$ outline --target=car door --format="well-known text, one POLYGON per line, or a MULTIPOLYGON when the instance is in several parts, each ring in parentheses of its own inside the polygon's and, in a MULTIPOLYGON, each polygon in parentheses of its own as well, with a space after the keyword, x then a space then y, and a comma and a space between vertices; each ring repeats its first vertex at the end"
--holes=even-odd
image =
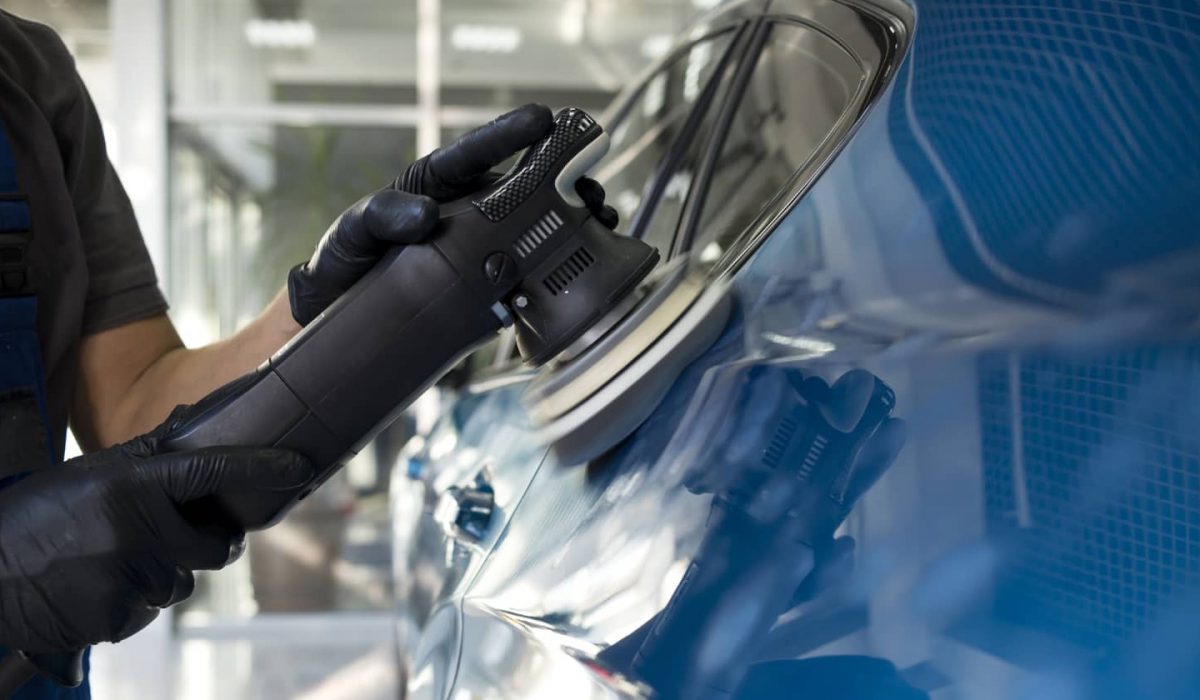
MULTIPOLYGON (((546 459, 456 611, 462 641, 454 690, 466 697, 612 697, 648 695, 672 698, 923 697, 920 688, 955 697, 1195 697, 1198 490, 1195 211, 1163 161, 1195 177, 1194 99, 1195 52, 1183 58, 1160 29, 1166 3, 1120 21, 1119 37, 1156 49, 1121 57, 1090 30, 1114 19, 1095 9, 1052 12, 960 0, 924 1, 919 31, 905 3, 777 0, 756 32, 754 68, 734 79, 745 98, 728 101, 716 141, 698 147, 699 176, 690 179, 671 246, 711 269, 713 286, 727 279, 740 304, 721 339, 682 373, 642 428, 601 458, 578 465, 546 459), (857 539, 855 572, 823 592, 814 554, 787 537, 787 489, 762 488, 847 454, 864 467, 895 463, 842 530, 857 539), (1113 307, 1072 308, 1037 284, 1054 265, 1079 275, 1113 307), (889 431, 890 449, 828 449, 888 413, 908 420, 906 440, 889 431), (849 95, 827 131, 787 129, 802 98, 849 95), (1141 128, 1164 131, 1172 153, 1154 153, 1160 136, 1111 131, 1133 111, 1141 128), (1143 241, 1080 215, 1112 209, 1143 241), (1062 256, 1060 245, 1087 239, 1101 248, 1062 256), (1133 70, 1147 54, 1161 58, 1164 71, 1133 70), (854 397, 858 419, 845 422, 839 401, 854 397), (1141 168, 1104 168, 1113 152, 1141 168), (1102 257, 1105 265, 1077 263, 1084 254, 1102 257), (1145 266, 1148 248, 1170 245, 1145 266), (858 59, 861 76, 839 70, 858 59)), ((827 566, 844 560, 844 541, 818 554, 827 566)))
MULTIPOLYGON (((692 474, 736 466, 731 454, 768 445, 784 410, 773 363, 759 359, 756 346, 747 343, 758 300, 772 299, 757 275, 742 281, 734 260, 743 259, 775 229, 784 230, 773 263, 790 269, 789 279, 805 279, 822 266, 818 251, 789 210, 836 152, 885 82, 900 45, 893 25, 839 3, 816 3, 817 12, 803 21, 761 17, 750 34, 751 53, 731 78, 732 94, 673 160, 658 208, 642 214, 640 231, 700 269, 712 284, 746 284, 741 306, 717 342, 681 374, 644 425, 620 445, 588 464, 561 463, 553 453, 544 460, 499 542, 467 591, 460 610, 462 642, 455 692, 478 697, 624 697, 649 692, 631 669, 649 625, 664 609, 704 540, 713 496, 692 474), (832 37, 824 25, 852 27, 832 37), (745 415, 746 407, 758 404, 763 411, 745 415)), ((789 597, 800 582, 777 582, 789 597)), ((804 355, 793 347, 788 360, 804 355)))
MULTIPOLYGON (((396 468, 392 482, 394 568, 397 583, 396 618, 403 666, 418 669, 409 682, 414 697, 440 697, 450 679, 458 643, 456 601, 498 540, 532 477, 540 466, 546 450, 536 440, 518 401, 527 375, 520 370, 509 335, 472 357, 474 377, 461 391, 448 393, 448 404, 432 428, 411 443, 396 468)), ((661 173, 670 168, 678 146, 701 126, 704 114, 714 114, 745 45, 741 15, 734 13, 701 29, 664 60, 630 93, 619 98, 610 121, 613 147, 598 169, 631 235, 641 235, 645 211, 655 210, 664 199, 661 173)))

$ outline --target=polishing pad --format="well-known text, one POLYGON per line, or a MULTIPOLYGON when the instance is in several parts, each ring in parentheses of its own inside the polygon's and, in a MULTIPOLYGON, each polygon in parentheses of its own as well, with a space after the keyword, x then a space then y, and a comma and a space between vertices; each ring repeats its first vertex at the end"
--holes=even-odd
POLYGON ((523 398, 544 442, 551 445, 563 465, 584 463, 603 454, 637 429, 652 412, 685 367, 713 344, 727 323, 733 303, 727 283, 712 280, 701 271, 691 269, 683 259, 659 269, 632 295, 633 305, 586 348, 573 348, 548 366, 529 386, 523 398))

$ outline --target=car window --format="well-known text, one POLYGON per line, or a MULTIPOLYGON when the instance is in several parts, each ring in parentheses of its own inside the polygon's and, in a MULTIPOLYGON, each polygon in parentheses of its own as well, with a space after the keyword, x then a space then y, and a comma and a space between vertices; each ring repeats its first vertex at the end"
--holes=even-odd
MULTIPOLYGON (((701 40, 680 51, 676 57, 650 78, 626 110, 622 119, 611 128, 612 145, 610 153, 595 171, 595 176, 606 188, 608 199, 621 215, 622 231, 629 232, 638 219, 639 209, 644 205, 659 168, 684 129, 690 115, 697 104, 733 41, 736 32, 730 30, 701 40)), ((649 229, 643 224, 638 235, 659 248, 665 255, 668 251, 661 238, 668 244, 681 207, 674 207, 673 215, 648 217, 649 212, 641 212, 641 220, 656 224, 649 229)), ((688 183, 672 180, 667 187, 667 200, 686 198, 688 183)))
POLYGON ((801 24, 780 23, 773 25, 727 131, 704 196, 692 245, 681 246, 693 249, 702 261, 716 262, 768 202, 816 156, 867 79, 856 59, 827 35, 801 24))
MULTIPOLYGON (((664 160, 676 142, 737 35, 735 27, 702 39, 678 51, 674 57, 648 79, 613 123, 604 126, 609 130, 611 141, 609 153, 591 173, 606 189, 608 202, 616 208, 622 218, 618 232, 631 234, 634 223, 641 220, 639 236, 656 246, 666 259, 690 184, 692 169, 677 169, 652 211, 638 213, 641 207, 651 205, 646 200, 664 160)), ((500 340, 487 344, 469 358, 471 376, 480 376, 511 369, 519 360, 508 329, 500 340)), ((695 135, 695 141, 708 141, 717 110, 705 105, 706 115, 695 135)), ((731 80, 734 65, 731 61, 721 80, 731 80)))
MULTIPOLYGON (((687 135, 688 143, 668 174, 660 195, 652 210, 643 212, 643 222, 638 233, 639 237, 657 247, 665 259, 671 255, 673 242, 689 196, 695 183, 703 161, 703 155, 711 146, 713 133, 719 120, 721 110, 717 104, 707 105, 695 128, 687 135)), ((720 80, 722 85, 732 82, 736 71, 736 62, 731 61, 725 67, 720 80)))

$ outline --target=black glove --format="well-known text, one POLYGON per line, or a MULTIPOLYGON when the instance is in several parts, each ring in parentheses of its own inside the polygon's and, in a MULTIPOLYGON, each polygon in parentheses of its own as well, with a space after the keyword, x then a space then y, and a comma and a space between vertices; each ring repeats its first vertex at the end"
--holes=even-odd
MULTIPOLYGON (((310 322, 373 267, 391 246, 418 243, 431 235, 439 217, 438 203, 453 201, 494 183, 500 176, 491 169, 548 134, 554 121, 548 106, 530 104, 507 113, 410 165, 390 186, 359 201, 336 220, 319 243, 311 259, 292 269, 287 283, 293 316, 302 326, 310 322)), ((617 224, 616 211, 604 204, 604 192, 597 182, 584 179, 577 182, 577 191, 598 220, 613 229, 617 224)))
MULTIPOLYGON (((786 501, 794 522, 790 527, 799 541, 807 543, 820 553, 833 544, 833 535, 858 501, 889 469, 906 441, 906 430, 903 420, 889 417, 896 400, 891 390, 871 373, 860 368, 844 373, 831 387, 820 378, 795 372, 788 373, 789 383, 810 406, 812 423, 823 423, 822 435, 831 439, 811 469, 799 464, 800 478, 792 474, 774 476, 765 484, 764 493, 776 486, 792 494, 786 501)), ((761 515, 774 509, 771 497, 761 498, 751 509, 761 515)))
POLYGON ((797 602, 817 595, 824 572, 814 575, 814 566, 830 564, 845 571, 854 544, 847 537, 834 541, 833 535, 860 497, 887 471, 904 443, 904 422, 890 417, 895 401, 893 391, 871 373, 857 368, 844 374, 832 385, 792 367, 763 363, 714 379, 704 413, 713 421, 703 425, 704 450, 684 479, 689 491, 715 494, 704 536, 679 587, 633 660, 634 671, 664 699, 705 697, 735 688, 780 614, 797 602))
POLYGON ((101 642, 122 640, 148 625, 161 609, 187 599, 194 587, 193 570, 220 568, 236 558, 244 546, 244 533, 197 527, 181 516, 179 506, 201 497, 236 491, 278 491, 301 487, 312 478, 312 467, 301 455, 273 449, 219 448, 172 454, 156 454, 161 428, 148 436, 56 466, 41 468, 17 484, 0 491, 0 643, 32 653, 64 652, 101 642))
POLYGON ((729 389, 732 410, 713 414, 729 416, 713 429, 714 458, 697 463, 685 477, 686 488, 696 493, 713 493, 745 513, 752 521, 770 525, 774 533, 789 532, 789 536, 822 554, 832 544, 832 536, 858 500, 887 471, 906 440, 904 421, 890 417, 895 399, 891 390, 867 370, 849 370, 831 386, 822 379, 788 366, 760 365, 734 376, 729 389))

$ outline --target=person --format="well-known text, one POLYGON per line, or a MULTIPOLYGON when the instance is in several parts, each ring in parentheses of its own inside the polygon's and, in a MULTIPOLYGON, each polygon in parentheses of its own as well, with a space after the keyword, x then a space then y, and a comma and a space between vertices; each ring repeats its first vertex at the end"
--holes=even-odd
MULTIPOLYGON (((188 598, 194 586, 193 571, 222 568, 240 554, 245 534, 189 520, 183 505, 200 497, 231 491, 299 489, 313 470, 302 456, 274 449, 224 448, 169 454, 159 447, 173 411, 256 367, 353 285, 390 247, 423 241, 436 226, 439 203, 467 195, 494 180, 493 168, 548 133, 553 117, 544 105, 528 105, 508 113, 409 166, 395 182, 355 203, 330 226, 309 260, 291 270, 285 288, 252 323, 228 339, 196 350, 184 346, 166 314, 167 308, 128 199, 108 157, 99 118, 66 47, 51 29, 0 10, 0 480, 0 645, 32 653, 58 652, 125 638, 149 624, 162 609, 188 598), (85 455, 61 464, 68 423, 85 455)), ((578 189, 597 216, 616 225, 597 183, 582 180, 578 189)), ((27 683, 20 697, 87 697, 87 687, 67 692, 44 683, 27 683)))

